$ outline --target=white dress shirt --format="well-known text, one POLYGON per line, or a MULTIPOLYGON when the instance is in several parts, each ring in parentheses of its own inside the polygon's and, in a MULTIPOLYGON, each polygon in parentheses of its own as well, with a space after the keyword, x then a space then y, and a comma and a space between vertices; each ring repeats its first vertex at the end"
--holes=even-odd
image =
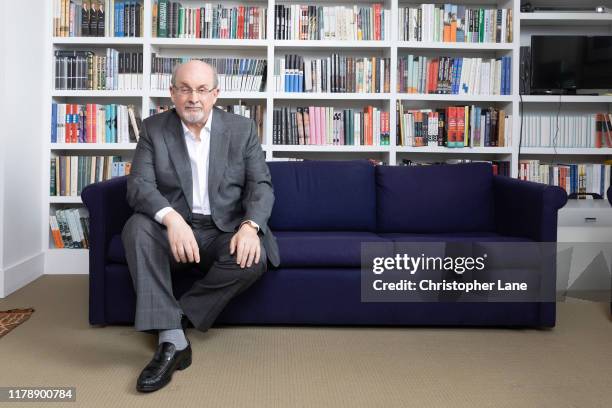
MULTIPOLYGON (((199 142, 196 137, 182 121, 181 122, 186 143, 191 167, 193 191, 193 205, 192 212, 207 215, 211 215, 208 191, 208 169, 210 146, 211 125, 213 118, 213 113, 214 109, 211 109, 207 120, 199 135, 200 139, 199 142)), ((173 209, 170 207, 164 207, 157 212, 155 216, 156 221, 161 223, 165 215, 173 209)))

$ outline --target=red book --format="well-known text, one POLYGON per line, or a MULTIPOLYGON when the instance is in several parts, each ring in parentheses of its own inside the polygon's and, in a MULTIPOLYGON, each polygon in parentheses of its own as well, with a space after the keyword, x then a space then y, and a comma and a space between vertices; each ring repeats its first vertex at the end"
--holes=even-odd
POLYGON ((448 126, 447 133, 448 137, 447 144, 448 147, 455 147, 457 128, 457 107, 447 107, 447 122, 448 126))
POLYGON ((244 6, 239 6, 238 26, 237 33, 237 38, 242 39, 245 37, 243 36, 244 30, 244 6))
POLYGON ((381 4, 375 4, 373 5, 374 13, 374 40, 380 40, 381 38, 381 29, 380 31, 381 26, 380 22, 381 18, 381 4))
POLYGON ((87 104, 86 107, 86 140, 87 144, 92 142, 93 127, 93 114, 92 110, 93 104, 87 104))
POLYGON ((196 11, 196 33, 195 37, 197 38, 201 38, 200 24, 201 18, 201 9, 198 8, 196 11))
POLYGON ((72 104, 72 115, 71 128, 72 126, 71 133, 71 142, 74 143, 78 143, 78 105, 76 104, 72 104))
POLYGON ((431 93, 436 93, 438 88, 438 81, 439 63, 439 59, 435 59, 433 64, 434 66, 432 77, 432 88, 431 93))
POLYGON ((465 107, 461 106, 456 108, 456 122, 455 145, 457 147, 464 147, 465 135, 465 107))

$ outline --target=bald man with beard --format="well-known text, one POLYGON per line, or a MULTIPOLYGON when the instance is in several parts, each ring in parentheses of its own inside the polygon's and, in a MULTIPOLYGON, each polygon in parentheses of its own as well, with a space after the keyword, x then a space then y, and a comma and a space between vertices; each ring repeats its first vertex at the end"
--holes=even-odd
POLYGON ((184 331, 190 324, 200 331, 207 331, 229 301, 256 281, 267 269, 267 262, 277 267, 280 261, 276 241, 267 225, 274 201, 270 174, 257 134, 257 126, 253 120, 213 107, 219 94, 217 74, 213 66, 195 59, 174 68, 169 93, 176 108, 147 118, 144 122, 128 178, 127 199, 134 212, 122 231, 122 240, 136 295, 135 330, 158 334, 158 346, 152 359, 138 376, 136 388, 141 392, 156 391, 169 383, 175 370, 185 370, 192 362, 192 349, 184 331), (199 279, 177 300, 173 294, 171 274, 195 267, 202 273, 199 279))

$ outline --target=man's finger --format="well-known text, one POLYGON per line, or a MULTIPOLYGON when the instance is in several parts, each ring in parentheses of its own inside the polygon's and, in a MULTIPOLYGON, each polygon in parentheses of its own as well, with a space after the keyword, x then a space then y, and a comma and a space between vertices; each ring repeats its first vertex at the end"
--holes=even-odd
POLYGON ((251 267, 254 257, 255 259, 256 252, 256 248, 253 246, 251 246, 248 251, 248 256, 246 261, 246 265, 247 267, 251 267))
POLYGON ((247 243, 246 242, 243 246, 243 254, 242 259, 240 263, 241 268, 243 268, 246 266, 248 257, 249 257, 251 248, 249 244, 247 243))
POLYGON ((183 244, 181 243, 179 243, 177 248, 178 252, 181 262, 186 263, 186 259, 184 251, 183 244))
POLYGON ((191 247, 194 254, 195 262, 199 263, 200 261, 199 247, 198 247, 197 243, 194 238, 194 240, 191 241, 191 247))
POLYGON ((176 262, 179 263, 180 261, 178 254, 177 248, 175 244, 174 245, 173 243, 171 248, 173 256, 176 262))
POLYGON ((233 255, 236 248, 236 235, 235 235, 231 238, 230 243, 230 255, 233 255))
POLYGON ((260 245, 257 245, 256 252, 255 260, 255 264, 258 264, 260 259, 261 250, 260 245))
POLYGON ((244 256, 244 247, 245 245, 244 240, 240 240, 237 245, 237 264, 241 264, 244 256))
POLYGON ((183 246, 185 251, 186 257, 190 263, 193 263, 195 259, 194 258, 194 251, 193 251, 191 243, 188 241, 183 244, 183 246))

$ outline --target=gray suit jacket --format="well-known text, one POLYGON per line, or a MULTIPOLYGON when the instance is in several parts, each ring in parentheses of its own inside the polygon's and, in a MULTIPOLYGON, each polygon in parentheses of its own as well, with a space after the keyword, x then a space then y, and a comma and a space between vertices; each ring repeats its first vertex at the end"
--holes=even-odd
MULTIPOLYGON (((234 232, 243 220, 251 219, 260 226, 260 235, 269 262, 276 267, 280 262, 277 242, 267 225, 274 202, 274 196, 270 173, 257 134, 256 123, 252 120, 214 107, 211 133, 208 175, 208 188, 212 220, 219 229, 226 232, 234 232)), ((127 200, 134 210, 152 217, 162 208, 169 206, 181 214, 185 220, 191 221, 193 201, 192 175, 187 148, 180 119, 176 111, 172 110, 152 116, 144 120, 132 164, 127 186, 127 200)))

